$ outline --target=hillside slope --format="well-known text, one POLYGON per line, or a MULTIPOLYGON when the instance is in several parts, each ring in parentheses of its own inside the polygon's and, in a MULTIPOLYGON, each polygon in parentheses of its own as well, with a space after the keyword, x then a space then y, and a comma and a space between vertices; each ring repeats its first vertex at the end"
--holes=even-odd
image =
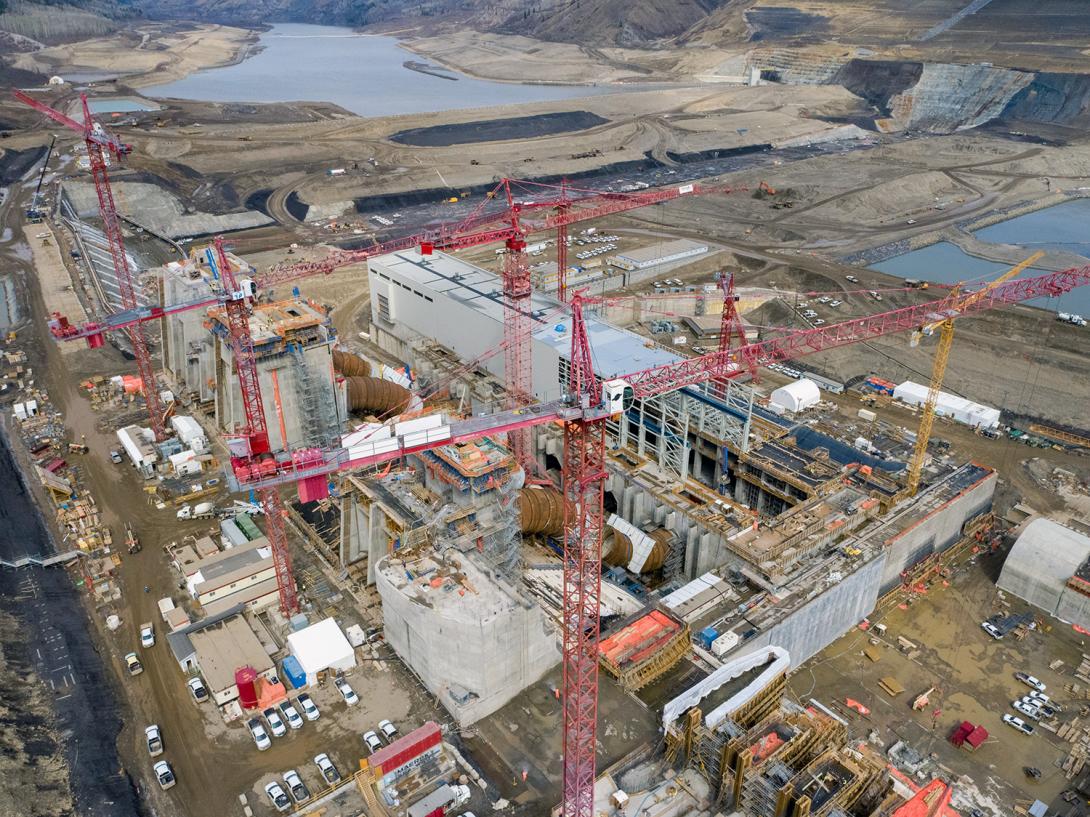
POLYGON ((15 50, 11 46, 23 37, 48 45, 105 35, 116 30, 141 14, 131 0, 0 0, 0 31, 16 36, 14 40, 8 39, 4 52, 15 50))
POLYGON ((401 0, 133 0, 147 16, 158 19, 188 19, 227 24, 256 26, 273 22, 295 22, 356 26, 394 21, 425 23, 430 26, 448 19, 480 30, 519 34, 536 39, 576 43, 590 46, 639 45, 675 38, 732 6, 749 6, 754 0, 423 0, 409 4, 401 0))

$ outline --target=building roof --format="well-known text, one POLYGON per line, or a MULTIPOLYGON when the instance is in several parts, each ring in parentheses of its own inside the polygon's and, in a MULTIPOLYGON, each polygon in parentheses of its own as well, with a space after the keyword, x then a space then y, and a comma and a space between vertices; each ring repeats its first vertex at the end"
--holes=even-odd
POLYGON ((225 619, 240 613, 243 608, 240 604, 234 606, 216 615, 210 615, 174 632, 168 633, 167 640, 177 661, 181 663, 194 655, 195 650, 189 636, 196 631, 213 625, 225 619))
POLYGON ((1046 518, 1038 518, 1029 523, 1013 545, 1004 563, 997 586, 1051 613, 1055 613, 1067 581, 1076 574, 1090 555, 1090 537, 1046 518))
POLYGON ((639 264, 648 262, 682 253, 696 251, 707 251, 708 245, 685 239, 678 239, 654 244, 649 246, 615 253, 615 257, 639 264))
POLYGON ((211 690, 218 692, 235 685, 235 670, 249 665, 259 674, 273 668, 273 661, 243 616, 233 616, 188 634, 197 654, 197 661, 206 682, 211 690))
POLYGON ((272 556, 268 541, 263 537, 232 548, 213 554, 186 567, 187 583, 191 592, 195 595, 203 594, 243 577, 253 575, 269 568, 272 564, 272 556))
POLYGON ((298 660, 303 670, 309 675, 322 671, 351 657, 354 662, 354 650, 335 620, 330 617, 291 634, 287 638, 289 650, 298 660))

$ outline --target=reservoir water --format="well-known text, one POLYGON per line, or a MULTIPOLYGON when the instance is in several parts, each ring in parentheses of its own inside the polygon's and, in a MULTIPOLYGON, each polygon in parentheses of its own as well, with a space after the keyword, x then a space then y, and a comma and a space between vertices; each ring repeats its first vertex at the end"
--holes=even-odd
MULTIPOLYGON (((1082 226, 1090 215, 1090 200, 1079 199, 1014 218, 977 231, 974 237, 992 243, 1025 246, 1027 256, 1039 249, 1056 249, 1090 257, 1090 243, 1082 226)), ((954 244, 942 242, 875 263, 872 268, 894 276, 919 279, 942 283, 970 282, 992 279, 1008 268, 1006 264, 981 259, 967 254, 954 244)), ((1075 290, 1058 299, 1039 299, 1029 302, 1036 306, 1056 311, 1071 312, 1090 317, 1090 288, 1084 287, 1075 290)), ((1020 277, 1040 275, 1044 270, 1029 268, 1020 277)))
POLYGON ((617 86, 561 86, 491 82, 449 72, 457 81, 405 68, 405 61, 424 62, 428 60, 399 47, 395 37, 358 34, 349 28, 295 24, 278 24, 260 36, 261 51, 234 65, 200 71, 178 81, 142 89, 145 96, 226 102, 258 102, 267 103, 296 101, 331 102, 361 116, 384 116, 573 98, 617 91, 617 86))
POLYGON ((122 98, 104 98, 88 99, 88 105, 93 113, 113 113, 147 111, 155 110, 157 106, 134 99, 122 98))

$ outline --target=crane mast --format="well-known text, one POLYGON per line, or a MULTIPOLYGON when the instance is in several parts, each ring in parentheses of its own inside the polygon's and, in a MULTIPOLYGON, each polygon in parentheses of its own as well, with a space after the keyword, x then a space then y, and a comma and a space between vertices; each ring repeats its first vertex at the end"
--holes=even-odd
MULTIPOLYGON (((16 98, 57 122, 81 134, 84 138, 92 177, 97 196, 104 234, 107 241, 123 310, 133 310, 138 308, 136 281, 125 250, 120 220, 107 170, 106 151, 118 159, 131 153, 131 147, 105 132, 93 119, 86 95, 81 93, 83 119, 81 123, 19 91, 14 91, 16 98)), ((129 325, 128 332, 143 388, 151 428, 157 441, 163 440, 166 436, 164 416, 145 328, 142 322, 129 325)))
MULTIPOLYGON (((226 299, 225 308, 233 356, 242 398, 245 421, 241 436, 234 447, 232 461, 255 461, 268 456, 271 452, 268 429, 261 395, 258 370, 249 323, 251 303, 255 294, 253 283, 248 278, 238 282, 225 250, 222 237, 216 237, 214 244, 216 260, 215 269, 219 275, 226 299)), ((282 612, 289 616, 298 611, 299 606, 284 523, 285 512, 277 488, 273 486, 260 489, 258 494, 266 515, 266 532, 272 554, 282 612)))
POLYGON ((564 424, 564 457, 562 483, 564 528, 563 541, 563 593, 561 619, 563 642, 563 761, 562 806, 564 817, 592 817, 595 774, 599 652, 602 536, 604 523, 605 438, 606 416, 590 414, 602 404, 601 390, 594 368, 579 294, 572 299, 572 338, 569 394, 585 415, 564 424))

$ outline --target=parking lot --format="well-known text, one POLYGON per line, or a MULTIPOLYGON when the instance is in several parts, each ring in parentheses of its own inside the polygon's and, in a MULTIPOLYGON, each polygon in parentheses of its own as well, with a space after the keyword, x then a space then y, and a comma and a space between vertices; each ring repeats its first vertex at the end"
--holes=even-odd
POLYGON ((884 751, 899 740, 926 758, 928 771, 956 781, 955 805, 966 816, 975 808, 987 815, 1011 815, 1014 803, 1037 798, 1049 803, 1063 817, 1086 814, 1085 800, 1066 804, 1059 796, 1080 782, 1068 780, 1060 766, 1072 746, 1025 715, 1019 717, 1036 727, 1031 735, 1023 734, 1002 721, 1004 715, 1019 716, 1011 704, 1032 690, 1015 677, 1020 671, 1032 674, 1045 683, 1047 695, 1064 707, 1057 717, 1060 724, 1086 718, 1085 690, 1076 695, 1067 686, 1076 682, 1072 675, 1087 647, 1084 637, 1058 622, 1047 620, 1043 628, 1018 641, 1013 634, 996 641, 981 628, 981 623, 998 612, 1024 612, 1030 608, 1015 599, 1004 599, 993 584, 1004 555, 970 557, 947 575, 902 607, 895 605, 873 622, 887 625, 885 632, 854 630, 829 646, 789 679, 794 694, 804 701, 813 696, 834 706, 861 739, 869 738, 884 751), (973 752, 952 745, 948 738, 964 720, 987 728, 988 740, 973 752), (893 677, 906 691, 892 698, 878 681, 893 677), (917 696, 933 687, 929 703, 918 712, 911 708, 917 696), (866 716, 844 705, 848 697, 863 704, 870 711, 866 716), (1024 774, 1024 767, 1039 767, 1042 777, 1036 781, 1024 774), (862 653, 869 646, 877 647, 877 662, 862 653), (914 646, 904 649, 898 638, 906 639, 914 646))

